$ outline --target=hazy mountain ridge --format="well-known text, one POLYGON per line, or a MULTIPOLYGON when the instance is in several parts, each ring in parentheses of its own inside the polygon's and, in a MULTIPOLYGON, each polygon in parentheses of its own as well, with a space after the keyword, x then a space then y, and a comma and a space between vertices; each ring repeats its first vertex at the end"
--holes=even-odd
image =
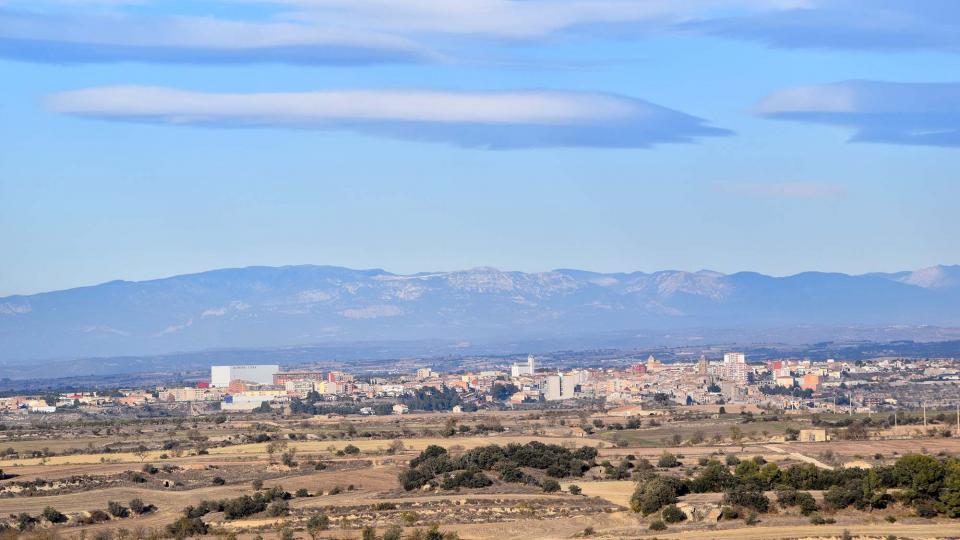
POLYGON ((438 339, 480 340, 545 337, 647 328, 770 327, 796 325, 923 325, 960 326, 960 266, 939 266, 917 271, 858 275, 808 272, 782 278, 748 272, 735 273, 666 271, 651 273, 600 273, 569 269, 535 273, 504 271, 491 268, 398 275, 379 269, 358 270, 327 266, 288 266, 226 269, 140 282, 114 281, 99 285, 31 295, 0 298, 0 360, 9 362, 37 358, 161 353, 214 348, 275 346, 342 341, 438 339))

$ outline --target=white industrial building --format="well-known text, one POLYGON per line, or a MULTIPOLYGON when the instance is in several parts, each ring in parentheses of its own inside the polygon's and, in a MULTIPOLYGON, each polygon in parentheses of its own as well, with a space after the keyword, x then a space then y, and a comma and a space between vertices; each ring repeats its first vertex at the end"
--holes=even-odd
POLYGON ((533 355, 528 355, 526 363, 514 363, 511 368, 511 376, 515 378, 520 376, 533 375, 535 372, 535 361, 533 355))
POLYGON ((273 375, 280 371, 279 365, 237 365, 233 366, 211 366, 211 377, 210 386, 222 388, 228 387, 230 382, 235 380, 239 380, 268 385, 273 384, 273 375))

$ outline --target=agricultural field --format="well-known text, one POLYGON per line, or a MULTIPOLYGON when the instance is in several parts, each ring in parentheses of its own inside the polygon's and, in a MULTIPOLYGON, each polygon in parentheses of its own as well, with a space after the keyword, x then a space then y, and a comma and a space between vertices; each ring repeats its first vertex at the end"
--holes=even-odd
POLYGON ((718 418, 684 415, 666 416, 630 429, 613 425, 621 421, 573 410, 569 411, 460 414, 440 413, 368 418, 288 417, 278 414, 126 420, 114 422, 22 423, 0 432, 3 478, 0 482, 1 535, 43 538, 111 539, 207 537, 253 539, 384 538, 540 539, 557 538, 824 538, 849 533, 865 537, 943 538, 960 536, 960 520, 903 499, 884 499, 883 508, 834 507, 828 489, 809 489, 818 523, 795 507, 778 504, 779 491, 773 484, 758 488, 771 501, 766 511, 754 512, 745 501, 737 516, 722 514, 733 505, 724 491, 679 489, 662 505, 637 511, 644 488, 666 478, 688 482, 721 469, 743 488, 775 469, 784 474, 793 467, 812 467, 838 479, 851 464, 866 469, 894 467, 902 456, 919 453, 939 463, 960 452, 960 439, 868 440, 804 443, 783 440, 788 428, 809 428, 809 418, 748 421, 736 413, 718 418), (685 516, 662 526, 668 506, 685 516), (593 426, 588 434, 571 427, 593 426))

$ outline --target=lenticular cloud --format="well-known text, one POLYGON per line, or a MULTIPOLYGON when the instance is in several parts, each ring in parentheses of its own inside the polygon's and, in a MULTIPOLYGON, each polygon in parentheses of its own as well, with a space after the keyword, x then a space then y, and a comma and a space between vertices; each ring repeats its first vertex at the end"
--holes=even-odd
POLYGON ((824 85, 788 88, 774 93, 760 102, 755 109, 758 114, 771 118, 843 126, 855 130, 851 141, 955 147, 960 146, 960 83, 903 83, 868 81, 848 81, 824 85))
POLYGON ((728 135, 728 131, 708 126, 703 119, 638 99, 601 93, 544 91, 474 92, 453 92, 426 90, 360 90, 284 93, 229 94, 195 92, 159 87, 116 86, 91 88, 54 94, 46 100, 49 110, 66 114, 114 120, 215 127, 283 128, 352 131, 370 135, 425 141, 445 142, 470 147, 501 149, 568 146, 638 148, 664 143, 694 142, 701 137, 728 135))

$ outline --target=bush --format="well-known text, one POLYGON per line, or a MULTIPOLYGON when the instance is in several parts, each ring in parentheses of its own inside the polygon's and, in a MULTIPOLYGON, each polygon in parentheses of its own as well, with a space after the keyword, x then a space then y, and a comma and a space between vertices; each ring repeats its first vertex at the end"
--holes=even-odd
POLYGON ((397 525, 391 525, 382 535, 380 540, 401 540, 402 536, 402 528, 397 525))
POLYGON ((301 497, 309 497, 309 491, 305 488, 301 488, 296 491, 296 497, 300 498, 301 497))
POLYGON ((650 523, 649 528, 651 530, 658 531, 662 531, 667 529, 667 525, 661 520, 657 520, 650 523))
POLYGON ((223 485, 227 482, 223 478, 218 476, 219 477, 214 477, 212 480, 212 484, 218 486, 223 485))
POLYGON ((671 504, 663 509, 661 513, 662 520, 667 523, 678 523, 687 519, 686 514, 675 505, 671 504))
POLYGON ((657 462, 658 467, 665 468, 671 468, 676 467, 680 465, 680 463, 676 456, 668 452, 664 452, 660 457, 657 462))
POLYGON ((676 503, 678 495, 683 495, 686 491, 685 485, 677 479, 669 476, 657 476, 646 482, 638 485, 630 501, 631 510, 646 515, 656 512, 665 506, 676 503))
POLYGON ((42 517, 48 521, 52 523, 62 523, 67 521, 67 517, 63 514, 57 510, 52 507, 48 506, 42 511, 42 517))
POLYGON ((568 492, 573 495, 577 495, 581 494, 582 490, 579 486, 575 484, 571 484, 568 488, 568 492))
POLYGON ((129 510, 118 502, 114 501, 109 501, 107 508, 109 513, 115 517, 120 518, 125 518, 129 516, 129 510))
POLYGON ((818 513, 815 513, 810 516, 809 520, 811 524, 816 525, 832 524, 835 523, 835 519, 831 518, 825 518, 818 513))
POLYGON ((561 487, 558 481, 551 478, 546 478, 542 483, 542 487, 543 491, 548 493, 560 491, 561 487))
POLYGON ((724 506, 721 510, 721 520, 734 520, 739 518, 739 512, 735 508, 728 506, 724 506))
POLYGON ((762 491, 741 486, 738 486, 725 492, 722 503, 726 505, 738 506, 750 509, 760 513, 768 512, 769 504, 769 499, 764 495, 762 491))
POLYGON ((289 504, 284 500, 278 500, 271 503, 267 509, 267 515, 271 517, 278 517, 285 516, 289 514, 289 504))
POLYGON ((441 487, 446 490, 456 489, 461 487, 472 488, 482 488, 493 484, 493 482, 481 472, 477 469, 458 472, 452 476, 446 477, 442 483, 441 487))
POLYGON ((129 507, 134 513, 138 514, 143 514, 148 512, 152 509, 151 505, 146 504, 139 498, 133 498, 129 503, 129 507))
POLYGON ((329 518, 325 514, 319 513, 310 517, 307 522, 306 527, 308 534, 310 534, 312 538, 316 538, 319 532, 325 530, 329 529, 329 518))
POLYGON ((378 502, 373 505, 373 510, 378 511, 395 510, 397 507, 395 503, 387 502, 378 502))
POLYGON ((208 528, 206 524, 199 518, 182 517, 171 524, 167 525, 166 530, 169 535, 176 539, 180 539, 192 536, 201 536, 207 534, 208 528))
POLYGON ((360 453, 360 449, 356 446, 351 444, 346 445, 343 450, 344 454, 349 455, 357 455, 360 453))
POLYGON ((737 456, 731 454, 726 456, 725 461, 728 466, 734 466, 739 465, 741 461, 740 460, 737 456))
POLYGON ((927 501, 922 501, 915 503, 914 508, 917 516, 924 518, 933 518, 937 516, 938 512, 935 506, 931 502, 927 501))
POLYGON ((890 523, 894 523, 898 520, 897 519, 895 516, 891 515, 887 515, 886 517, 885 515, 885 520, 890 523))

